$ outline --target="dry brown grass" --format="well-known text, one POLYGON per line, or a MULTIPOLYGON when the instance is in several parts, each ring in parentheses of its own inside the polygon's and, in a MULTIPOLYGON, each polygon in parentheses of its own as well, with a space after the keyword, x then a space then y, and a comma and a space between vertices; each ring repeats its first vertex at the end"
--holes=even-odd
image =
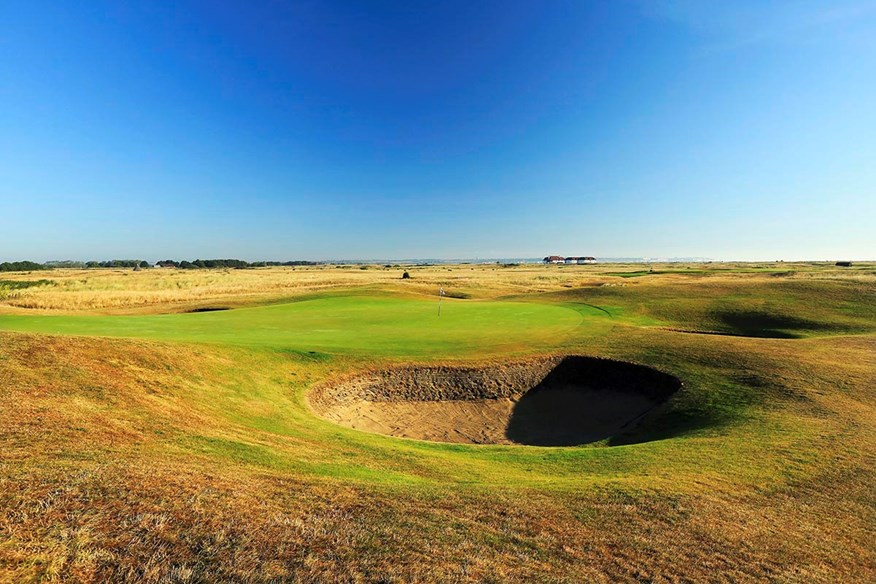
MULTIPOLYGON (((671 404, 685 432, 650 435, 646 441, 579 451, 451 447, 359 434, 314 418, 304 404, 305 391, 315 382, 373 366, 372 360, 129 340, 0 333, 0 582, 803 582, 876 582, 876 337, 871 332, 786 340, 688 334, 620 324, 611 336, 580 339, 573 350, 651 364, 681 376, 688 386, 671 404), (714 414, 698 427, 682 415, 714 414)), ((655 306, 665 285, 703 297, 712 289, 753 299, 781 292, 770 275, 687 276, 674 274, 625 279, 588 269, 460 267, 449 271, 439 266, 412 270, 412 286, 374 268, 157 273, 50 272, 51 278, 80 284, 31 291, 6 302, 34 302, 44 308, 101 310, 142 306, 163 312, 222 298, 263 300, 335 287, 333 277, 350 287, 426 293, 439 281, 484 298, 532 291, 598 290, 606 283, 627 284, 614 300, 634 292, 630 305, 655 306)), ((660 309, 670 316, 678 306, 663 303, 660 309)))
MULTIPOLYGON (((292 458, 331 459, 330 451, 350 448, 342 443, 278 436, 223 417, 234 396, 242 367, 254 386, 296 374, 308 381, 330 373, 290 361, 285 371, 267 371, 260 357, 234 351, 189 349, 132 341, 52 338, 2 334, 4 391, 0 402, 3 454, 0 464, 0 581, 263 582, 454 582, 780 581, 803 582, 869 581, 874 573, 874 409, 872 386, 876 361, 873 339, 838 338, 823 346, 820 341, 777 345, 777 351, 763 357, 775 376, 801 388, 801 395, 783 406, 818 413, 824 421, 814 463, 791 443, 775 445, 779 468, 801 464, 814 467, 804 478, 752 488, 729 481, 730 472, 689 484, 692 476, 678 475, 678 489, 666 488, 667 477, 643 477, 636 482, 610 481, 566 491, 483 487, 439 483, 417 487, 335 479, 195 453, 181 447, 186 436, 241 437, 285 449, 292 458)), ((724 350, 737 359, 747 356, 744 340, 734 339, 724 350)), ((711 339, 687 336, 674 352, 707 344, 711 339)), ((247 410, 265 406, 243 402, 235 406, 247 410)))
POLYGON ((399 293, 434 294, 438 286, 473 297, 493 297, 602 286, 638 286, 661 281, 700 282, 704 280, 737 281, 755 278, 804 280, 813 278, 876 283, 876 267, 864 265, 851 270, 825 265, 793 264, 663 264, 651 266, 658 273, 640 278, 624 278, 617 275, 649 269, 641 264, 618 265, 557 266, 525 265, 504 267, 492 264, 387 267, 381 266, 341 266, 283 267, 237 270, 227 269, 199 270, 154 269, 137 272, 119 269, 70 270, 64 269, 3 276, 15 280, 51 279, 55 284, 6 292, 0 298, 0 310, 20 308, 70 311, 91 310, 119 312, 166 310, 182 310, 207 303, 241 304, 268 301, 336 289, 378 288, 399 293), (401 282, 401 273, 406 270, 412 274, 412 280, 401 282))

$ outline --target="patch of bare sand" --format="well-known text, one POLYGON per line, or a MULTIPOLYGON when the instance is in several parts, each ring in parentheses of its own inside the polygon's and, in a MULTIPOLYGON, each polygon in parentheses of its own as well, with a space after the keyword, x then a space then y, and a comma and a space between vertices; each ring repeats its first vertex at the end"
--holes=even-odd
POLYGON ((615 392, 567 389, 545 391, 525 395, 520 399, 505 398, 466 400, 379 402, 359 400, 333 410, 330 419, 343 426, 359 430, 407 438, 451 443, 572 445, 593 442, 616 435, 659 403, 642 395, 620 394, 615 392))
POLYGON ((322 416, 345 427, 392 436, 451 443, 496 444, 520 444, 550 446, 570 446, 603 440, 628 430, 681 386, 678 380, 666 374, 640 365, 583 357, 552 357, 521 363, 511 363, 481 367, 413 367, 373 372, 317 389, 311 397, 311 405, 322 416))

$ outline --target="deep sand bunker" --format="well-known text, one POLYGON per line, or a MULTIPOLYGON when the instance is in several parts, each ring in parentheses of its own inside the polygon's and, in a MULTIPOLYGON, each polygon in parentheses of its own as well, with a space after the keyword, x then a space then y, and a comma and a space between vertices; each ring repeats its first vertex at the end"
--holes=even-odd
POLYGON ((565 356, 477 367, 422 366, 398 368, 372 372, 318 386, 309 396, 310 404, 319 415, 346 427, 394 436, 444 442, 487 444, 519 444, 549 446, 572 446, 602 440, 629 430, 646 414, 658 406, 682 386, 677 378, 645 366, 605 359, 577 356, 565 356))

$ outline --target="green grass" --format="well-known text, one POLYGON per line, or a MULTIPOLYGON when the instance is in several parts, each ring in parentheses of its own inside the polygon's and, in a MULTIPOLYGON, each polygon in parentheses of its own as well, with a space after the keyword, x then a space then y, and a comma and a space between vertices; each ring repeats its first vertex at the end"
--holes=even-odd
POLYGON ((37 280, 0 280, 0 289, 11 290, 16 290, 55 284, 54 280, 42 279, 37 280))
POLYGON ((55 283, 53 280, 43 279, 37 280, 0 280, 0 300, 8 297, 15 291, 36 287, 54 285, 55 283))
POLYGON ((69 335, 141 338, 179 343, 200 342, 241 348, 230 367, 222 367, 221 383, 212 387, 206 407, 211 415, 236 427, 319 443, 322 454, 308 463, 297 458, 281 443, 270 446, 252 443, 250 438, 196 436, 182 441, 193 453, 207 454, 238 463, 307 475, 358 478, 398 475, 391 482, 429 480, 474 485, 550 485, 552 489, 575 489, 583 481, 630 480, 656 472, 728 471, 737 467, 743 474, 764 478, 760 444, 750 444, 744 436, 722 458, 680 456, 685 438, 723 431, 756 414, 763 397, 724 379, 721 368, 684 366, 690 347, 670 357, 646 343, 626 345, 620 352, 612 349, 614 341, 636 339, 633 329, 652 326, 656 321, 625 306, 607 306, 606 311, 577 302, 558 304, 445 300, 440 318, 434 301, 405 298, 357 296, 327 296, 293 303, 213 312, 143 316, 0 316, 0 329, 69 335), (655 428, 644 427, 637 436, 584 448, 479 447, 424 443, 364 434, 315 419, 303 404, 308 384, 280 381, 292 361, 294 369, 338 366, 334 356, 351 359, 354 368, 361 358, 405 358, 467 359, 512 351, 536 353, 552 350, 601 354, 656 365, 676 373, 689 382, 687 391, 672 402, 673 407, 655 428), (345 457, 329 454, 335 448, 359 450, 358 467, 345 457), (253 370, 276 371, 276 375, 254 377, 253 370), (638 444, 607 449, 612 444, 638 444), (632 329, 615 329, 619 323, 632 329), (667 449, 679 451, 669 457, 667 449))
POLYGON ((386 355, 451 355, 474 351, 518 350, 527 345, 552 346, 573 334, 583 325, 595 331, 606 327, 606 317, 595 309, 584 314, 567 308, 537 303, 444 300, 439 318, 436 302, 407 298, 352 296, 328 297, 277 305, 198 313, 132 316, 76 315, 0 315, 0 330, 57 334, 139 338, 171 341, 200 342, 293 349, 307 351, 386 355))
POLYGON ((835 280, 809 281, 757 280, 740 282, 724 281, 701 281, 694 279, 681 282, 664 282, 622 287, 590 287, 548 294, 543 297, 549 301, 578 302, 608 310, 618 321, 643 326, 664 326, 693 331, 714 332, 750 337, 781 338, 798 338, 842 334, 876 333, 876 292, 871 285, 835 280))

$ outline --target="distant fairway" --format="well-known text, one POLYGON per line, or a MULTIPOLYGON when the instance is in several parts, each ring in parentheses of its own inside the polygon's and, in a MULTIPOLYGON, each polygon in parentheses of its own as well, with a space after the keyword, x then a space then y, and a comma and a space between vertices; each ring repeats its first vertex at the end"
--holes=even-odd
POLYGON ((72 335, 143 338, 174 341, 218 343, 247 346, 262 346, 307 351, 407 355, 454 354, 467 350, 483 351, 524 349, 534 344, 545 346, 565 339, 585 321, 594 332, 606 326, 609 318, 598 310, 583 308, 586 318, 578 311, 556 305, 514 302, 444 300, 439 318, 436 301, 418 299, 358 296, 332 296, 285 304, 209 312, 132 316, 81 315, 0 315, 0 330, 72 335))

